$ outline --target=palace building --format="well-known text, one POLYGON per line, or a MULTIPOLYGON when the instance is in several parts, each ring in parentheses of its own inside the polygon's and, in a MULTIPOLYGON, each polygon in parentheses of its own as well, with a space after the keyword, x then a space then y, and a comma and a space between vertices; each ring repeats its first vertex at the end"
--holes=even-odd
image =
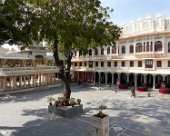
POLYGON ((166 87, 170 87, 170 18, 157 17, 153 19, 149 18, 143 20, 139 20, 126 25, 122 26, 122 34, 119 40, 115 44, 101 47, 93 48, 89 49, 87 55, 83 55, 83 52, 80 50, 75 53, 75 57, 72 60, 72 67, 71 69, 75 79, 77 79, 82 82, 91 82, 101 84, 116 84, 118 80, 122 85, 131 85, 140 86, 144 85, 150 88, 159 88, 162 82, 165 82, 166 87))
POLYGON ((15 49, 10 50, 0 47, 0 94, 4 94, 6 92, 24 89, 29 88, 33 88, 41 86, 52 85, 60 84, 60 80, 58 77, 58 69, 55 65, 54 61, 53 56, 48 54, 46 49, 42 44, 38 46, 33 46, 29 48, 27 48, 21 47, 15 50, 15 49))

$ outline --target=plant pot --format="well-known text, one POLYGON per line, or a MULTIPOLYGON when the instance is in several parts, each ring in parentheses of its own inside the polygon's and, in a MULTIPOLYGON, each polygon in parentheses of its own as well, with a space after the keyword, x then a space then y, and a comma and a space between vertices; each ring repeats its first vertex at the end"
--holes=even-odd
POLYGON ((96 116, 92 116, 92 136, 109 136, 109 116, 108 115, 102 118, 96 116))

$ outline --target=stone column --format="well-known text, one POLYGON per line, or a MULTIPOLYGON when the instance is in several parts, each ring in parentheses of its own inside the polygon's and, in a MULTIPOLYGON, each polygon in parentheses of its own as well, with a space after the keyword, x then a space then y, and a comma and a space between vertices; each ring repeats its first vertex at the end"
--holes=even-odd
POLYGON ((31 75, 31 87, 34 87, 34 75, 31 75))
POLYGON ((153 75, 153 89, 155 89, 155 79, 156 75, 153 75))
POLYGON ((126 76, 127 74, 127 83, 129 83, 129 74, 127 72, 126 76))
POLYGON ((148 75, 144 74, 144 83, 146 86, 147 82, 147 76, 148 75))
POLYGON ((114 83, 114 73, 112 73, 112 86, 114 83))
POLYGON ((41 74, 38 74, 38 86, 42 85, 41 84, 41 74))
POLYGON ((2 78, 0 76, 0 91, 3 87, 2 86, 2 78))

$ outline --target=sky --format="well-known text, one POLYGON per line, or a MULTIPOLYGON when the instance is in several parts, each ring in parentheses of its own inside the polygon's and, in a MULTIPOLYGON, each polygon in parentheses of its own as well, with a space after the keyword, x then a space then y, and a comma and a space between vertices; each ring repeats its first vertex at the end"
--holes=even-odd
POLYGON ((151 17, 154 18, 157 16, 170 17, 170 0, 101 0, 102 6, 107 6, 114 10, 110 15, 111 15, 111 19, 114 23, 119 24, 126 24, 139 19, 143 19, 147 17, 151 17))

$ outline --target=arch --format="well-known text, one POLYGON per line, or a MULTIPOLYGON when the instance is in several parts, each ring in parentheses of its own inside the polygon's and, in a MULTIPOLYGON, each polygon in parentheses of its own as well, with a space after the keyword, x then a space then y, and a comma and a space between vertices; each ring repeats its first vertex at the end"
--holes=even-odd
POLYGON ((160 85, 163 80, 163 76, 159 74, 160 75, 156 75, 155 78, 155 80, 156 88, 160 88, 160 85))
POLYGON ((122 46, 122 54, 125 54, 126 52, 126 50, 125 46, 122 46))
POLYGON ((113 74, 109 73, 107 75, 107 83, 110 84, 112 83, 112 75, 113 74))
POLYGON ((116 45, 114 45, 116 44, 112 45, 112 54, 116 54, 116 45))
POLYGON ((123 84, 127 84, 127 75, 125 73, 121 73, 120 76, 120 83, 123 84))
POLYGON ((101 55, 104 55, 104 48, 102 46, 101 51, 101 55))
POLYGON ((97 71, 95 74, 95 82, 98 83, 99 83, 99 75, 97 71))
POLYGON ((88 50, 89 56, 92 56, 92 49, 90 49, 88 50))
POLYGON ((168 42, 168 54, 170 51, 170 42, 168 42))
POLYGON ((79 51, 79 56, 83 56, 83 50, 81 48, 79 51))
POLYGON ((113 77, 114 79, 114 83, 115 85, 118 79, 118 74, 116 73, 115 72, 113 77))
POLYGON ((153 76, 150 74, 149 73, 146 77, 146 86, 152 88, 153 86, 153 76))
POLYGON ((137 77, 137 86, 144 86, 144 76, 142 74, 138 74, 137 77))
POLYGON ((130 53, 134 53, 134 45, 130 45, 130 53))
POLYGON ((147 42, 146 47, 146 52, 149 52, 149 48, 150 48, 149 42, 147 42))
POLYGON ((137 43, 136 46, 136 52, 142 52, 142 43, 137 43))
POLYGON ((108 47, 107 50, 107 55, 111 54, 110 53, 110 47, 108 47))
POLYGON ((155 44, 154 48, 155 46, 155 51, 162 51, 162 42, 161 41, 156 41, 155 44))
POLYGON ((105 83, 105 73, 103 71, 101 74, 101 81, 99 82, 104 83, 105 83))
POLYGON ((94 48, 94 55, 98 55, 98 49, 96 48, 94 48))
POLYGON ((133 86, 135 82, 134 80, 135 78, 134 79, 134 75, 135 74, 131 73, 129 75, 129 86, 133 86))

